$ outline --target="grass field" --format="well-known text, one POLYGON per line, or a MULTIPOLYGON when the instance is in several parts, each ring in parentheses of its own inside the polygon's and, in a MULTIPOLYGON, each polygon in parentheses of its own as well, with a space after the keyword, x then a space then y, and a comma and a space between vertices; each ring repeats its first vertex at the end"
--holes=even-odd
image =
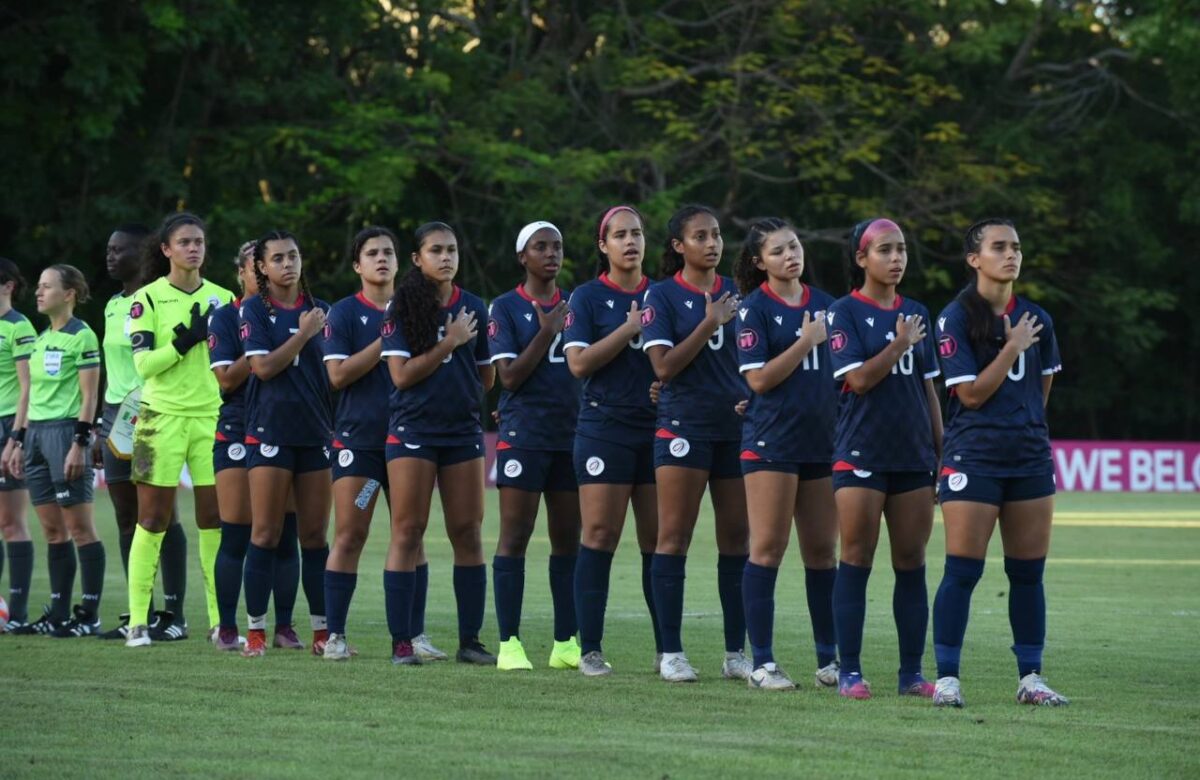
MULTIPOLYGON (((896 643, 890 608, 891 572, 879 566, 871 584, 864 667, 877 695, 871 702, 852 702, 810 687, 814 663, 798 555, 785 560, 778 591, 776 653, 781 665, 804 685, 795 693, 765 693, 720 678, 721 630, 711 533, 699 533, 690 558, 684 641, 703 678, 693 686, 669 686, 652 675, 653 645, 640 590, 640 565, 631 535, 615 559, 605 650, 617 673, 599 681, 542 668, 525 674, 447 664, 391 667, 380 583, 387 520, 378 515, 350 618, 350 636, 362 654, 350 664, 331 664, 300 653, 277 651, 258 661, 218 654, 203 642, 203 597, 198 568, 192 572, 187 610, 195 636, 185 642, 137 651, 98 641, 0 636, 0 676, 5 690, 0 777, 199 775, 210 777, 342 776, 711 777, 815 776, 962 777, 1042 775, 1124 777, 1200 777, 1200 502, 1195 495, 1061 495, 1047 577, 1049 633, 1045 670, 1052 684, 1072 698, 1072 707, 1058 710, 1017 707, 1001 554, 997 538, 975 597, 963 663, 966 710, 944 711, 894 694, 896 643)), ((523 635, 531 659, 543 668, 552 640, 543 533, 531 547, 523 635)), ((427 545, 432 564, 428 628, 442 649, 455 649, 449 550, 443 534, 431 532, 427 545)), ((110 508, 103 492, 97 496, 98 524, 110 546, 103 618, 113 626, 125 599, 110 508)), ((941 575, 942 532, 937 525, 929 549, 931 598, 941 575)), ((43 547, 39 541, 31 611, 38 610, 47 592, 43 547)), ((497 511, 492 491, 483 535, 489 556, 496 540, 497 511)), ((490 588, 484 642, 496 648, 490 588)), ((933 675, 931 645, 925 670, 933 675)), ((302 594, 297 619, 305 623, 302 594)))

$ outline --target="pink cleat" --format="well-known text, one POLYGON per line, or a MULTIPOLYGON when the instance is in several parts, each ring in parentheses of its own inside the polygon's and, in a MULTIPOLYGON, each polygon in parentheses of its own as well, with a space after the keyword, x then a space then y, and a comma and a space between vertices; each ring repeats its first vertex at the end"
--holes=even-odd
POLYGON ((305 646, 298 637, 292 625, 280 625, 275 627, 273 642, 273 648, 295 650, 304 650, 305 646))
POLYGON ((219 626, 213 639, 213 644, 218 651, 231 652, 240 650, 242 646, 242 640, 236 627, 231 627, 219 626))
POLYGON ((863 679, 861 673, 841 673, 839 680, 839 695, 845 698, 860 700, 867 700, 871 698, 871 693, 869 683, 863 679))

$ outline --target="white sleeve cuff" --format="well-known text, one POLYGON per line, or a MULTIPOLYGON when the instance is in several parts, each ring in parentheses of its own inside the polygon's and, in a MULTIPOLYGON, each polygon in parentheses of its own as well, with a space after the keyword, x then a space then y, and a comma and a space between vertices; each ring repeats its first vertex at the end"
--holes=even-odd
POLYGON ((660 345, 672 348, 676 345, 672 341, 664 339, 659 339, 644 343, 643 347, 643 351, 647 350, 651 347, 660 345))
POLYGON ((500 353, 498 354, 492 355, 490 359, 487 363, 493 363, 500 359, 506 358, 511 359, 515 359, 519 356, 514 353, 500 353))
POLYGON ((960 376, 950 377, 945 380, 945 387, 951 387, 963 383, 973 381, 977 379, 977 375, 962 375, 960 376))
POLYGON ((931 379, 936 377, 940 375, 941 373, 940 369, 935 369, 931 371, 924 374, 924 379, 931 379))
POLYGON ((244 353, 246 357, 265 355, 270 354, 270 350, 248 350, 244 353))
POLYGON ((842 377, 845 374, 863 365, 864 361, 859 361, 840 368, 833 373, 834 379, 842 377))
POLYGON ((235 361, 223 360, 225 361, 220 361, 210 362, 210 368, 214 368, 224 366, 232 365, 235 361))
POLYGON ((572 348, 586 348, 591 346, 591 344, 587 342, 579 341, 573 341, 566 343, 563 347, 564 350, 572 348))
POLYGON ((1041 372, 1043 376, 1047 376, 1055 374, 1063 370, 1061 364, 1051 368, 1045 369, 1041 372))
POLYGON ((344 354, 326 354, 323 359, 324 361, 335 360, 341 360, 348 359, 349 356, 344 354))
POLYGON ((381 351, 381 357, 399 356, 407 359, 411 357, 411 353, 401 350, 392 350, 388 351, 381 351))
POLYGON ((765 366, 765 362, 757 362, 755 363, 742 364, 739 368, 739 373, 744 373, 751 370, 759 369, 765 366))

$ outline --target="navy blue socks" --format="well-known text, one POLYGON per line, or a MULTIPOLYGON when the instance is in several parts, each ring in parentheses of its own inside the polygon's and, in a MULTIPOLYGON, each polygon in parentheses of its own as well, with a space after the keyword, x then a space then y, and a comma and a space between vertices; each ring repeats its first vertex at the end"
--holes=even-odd
POLYGON ((613 553, 594 549, 581 545, 575 572, 575 582, 574 593, 576 613, 578 618, 582 654, 601 650, 613 553))
POLYGON ((641 552, 642 568, 642 587, 644 599, 650 616, 655 643, 656 653, 662 653, 662 636, 658 621, 657 613, 654 603, 653 588, 652 565, 654 553, 650 552, 641 552))
POLYGON ((346 624, 350 605, 357 583, 357 573, 348 573, 325 570, 324 575, 324 594, 328 632, 344 636, 346 632, 346 624))
POLYGON ((550 555, 549 560, 549 581, 554 613, 554 624, 553 633, 555 641, 566 641, 572 638, 578 629, 573 592, 577 555, 550 555))
POLYGON ((251 536, 251 526, 221 522, 221 539, 214 567, 214 578, 221 626, 227 628, 236 627, 238 604, 242 588, 243 574, 243 566, 251 536))
POLYGON ((415 588, 411 613, 411 628, 413 638, 425 633, 425 621, 429 579, 429 565, 425 563, 417 566, 415 570, 415 588))
POLYGON ((772 643, 773 645, 774 598, 778 568, 762 566, 747 561, 744 568, 742 589, 746 623, 755 668, 774 661, 772 643))
POLYGON ((667 653, 682 653, 681 630, 684 596, 685 575, 687 556, 654 553, 652 570, 654 601, 662 635, 662 652, 667 653))
POLYGON ((411 619, 416 583, 416 576, 414 572, 404 572, 385 570, 383 576, 385 596, 385 607, 388 627, 393 643, 412 640, 413 635, 411 619))
POLYGON ((485 563, 473 566, 454 566, 453 580, 458 616, 458 628, 460 644, 470 641, 477 641, 482 627, 486 598, 487 579, 485 563))
MULTIPOLYGON (((323 630, 327 628, 324 582, 325 584, 325 570, 329 549, 327 545, 318 548, 301 549, 301 578, 310 614, 312 630, 323 630)), ((277 607, 280 601, 277 596, 277 607)))
POLYGON ((899 675, 903 684, 920 675, 929 617, 929 611, 924 564, 915 570, 902 570, 894 569, 895 581, 893 592, 893 611, 898 637, 900 660, 899 675))
POLYGON ((248 547, 245 558, 243 576, 245 590, 246 610, 250 618, 249 628, 257 630, 265 630, 265 618, 275 577, 276 550, 272 548, 261 547, 251 542, 248 547))
POLYGON ((972 593, 983 573, 985 564, 984 560, 946 555, 944 574, 935 597, 933 612, 934 646, 938 677, 959 677, 961 652, 969 615, 972 593))
POLYGON ((1008 604, 1009 618, 1014 643, 1012 649, 1017 659, 1019 677, 1041 671, 1046 629, 1045 624, 1046 609, 1043 582, 1045 558, 1022 560, 1006 557, 1004 561, 1005 571, 1010 583, 1008 604))
POLYGON ((293 625, 293 613, 301 577, 301 561, 299 548, 296 513, 286 513, 278 543, 275 549, 276 560, 273 587, 273 597, 275 613, 275 622, 277 626, 293 625))
POLYGON ((728 555, 720 554, 718 560, 718 591, 722 608, 725 648, 727 652, 740 652, 744 650, 746 634, 746 621, 742 593, 743 577, 749 555, 728 555))
POLYGON ((837 658, 837 645, 833 611, 833 595, 837 572, 837 568, 821 569, 805 568, 806 599, 812 628, 818 668, 825 667, 837 658))
POLYGON ((841 561, 839 565, 833 592, 833 612, 842 674, 861 673, 861 650, 866 608, 866 590, 872 567, 860 567, 841 561))
POLYGON ((525 580, 525 557, 503 556, 498 554, 493 557, 493 581, 495 602, 500 641, 506 641, 513 637, 519 636, 519 632, 525 580))

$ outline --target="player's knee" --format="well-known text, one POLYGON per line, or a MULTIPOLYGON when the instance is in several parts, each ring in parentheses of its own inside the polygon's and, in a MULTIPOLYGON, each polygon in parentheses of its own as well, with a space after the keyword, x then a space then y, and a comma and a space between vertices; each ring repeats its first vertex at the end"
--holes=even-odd
POLYGON ((657 542, 656 551, 663 554, 680 555, 686 554, 690 546, 691 532, 681 529, 666 529, 660 528, 657 542))
POLYGON ((355 525, 349 527, 339 528, 335 536, 334 546, 342 553, 358 553, 363 549, 368 537, 368 527, 355 525))
POLYGON ((893 568, 903 571, 916 569, 924 565, 925 561, 925 550, 923 545, 919 546, 915 546, 893 547, 891 556, 893 568))
POLYGON ((619 531, 607 525, 595 525, 584 529, 582 536, 582 544, 591 549, 610 552, 616 549, 620 536, 619 531))
POLYGON ((391 539, 390 543, 393 548, 403 553, 414 554, 420 550, 425 530, 424 526, 413 522, 401 522, 393 524, 391 539))
POLYGON ((819 569, 828 569, 836 565, 836 540, 831 540, 817 544, 810 544, 801 550, 801 557, 806 568, 819 569))
POLYGON ((467 522, 465 523, 458 523, 448 526, 448 534, 452 547, 456 553, 474 553, 481 548, 480 522, 467 522))

